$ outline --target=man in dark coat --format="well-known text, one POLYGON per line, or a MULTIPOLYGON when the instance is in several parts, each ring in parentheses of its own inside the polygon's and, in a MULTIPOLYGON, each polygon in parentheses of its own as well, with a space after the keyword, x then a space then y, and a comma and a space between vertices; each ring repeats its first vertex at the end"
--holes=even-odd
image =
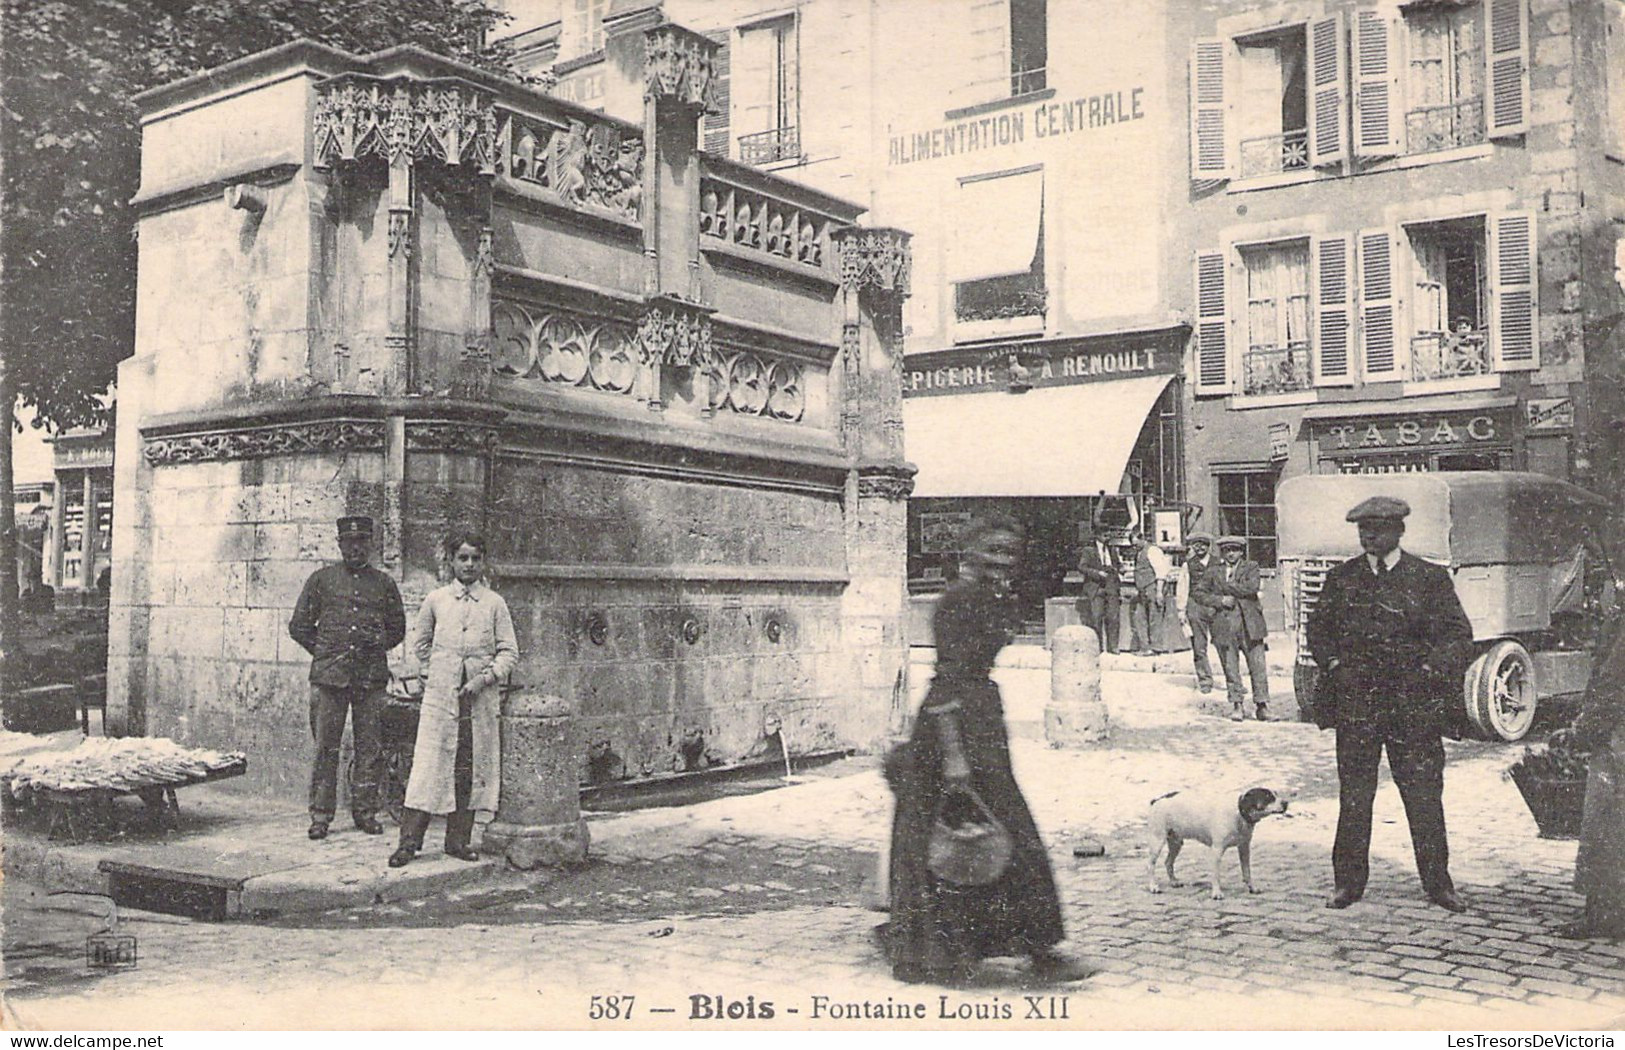
POLYGON ((1084 534, 1077 570, 1084 578, 1077 605, 1081 621, 1096 631, 1101 652, 1116 653, 1118 649, 1120 618, 1120 583, 1118 562, 1110 544, 1094 534, 1084 534))
POLYGON ((1442 796, 1445 757, 1441 737, 1451 729, 1450 709, 1458 700, 1465 669, 1472 655, 1473 632, 1447 570, 1402 551, 1398 546, 1410 507, 1401 499, 1376 496, 1349 510, 1347 520, 1356 524, 1364 553, 1331 569, 1307 626, 1307 643, 1321 672, 1314 709, 1321 728, 1335 728, 1340 792, 1339 816, 1333 853, 1335 888, 1327 907, 1344 909, 1362 897, 1369 872, 1369 844, 1379 764, 1384 748, 1407 815, 1419 875, 1429 900, 1452 912, 1465 911, 1448 872, 1448 851, 1442 796))
POLYGON ((372 549, 373 521, 368 517, 351 516, 338 519, 338 543, 343 561, 317 570, 307 579, 288 625, 290 636, 313 657, 309 679, 311 684, 310 717, 316 752, 309 791, 310 839, 325 839, 334 815, 339 754, 347 713, 351 721, 354 752, 350 778, 352 820, 366 834, 383 834, 376 813, 383 761, 381 722, 389 676, 387 653, 405 638, 405 616, 397 586, 391 577, 368 564, 372 549))
POLYGON ((1214 597, 1208 589, 1205 576, 1215 560, 1209 552, 1214 538, 1206 532, 1194 532, 1187 539, 1189 551, 1176 598, 1180 614, 1189 629, 1194 667, 1200 693, 1211 693, 1213 686, 1213 677, 1209 654, 1211 626, 1215 610, 1214 597))
POLYGON ((1211 626, 1213 643, 1218 650, 1225 676, 1232 720, 1243 720, 1246 694, 1241 675, 1240 662, 1244 656, 1251 682, 1255 717, 1261 721, 1267 720, 1269 693, 1266 644, 1267 628, 1260 599, 1261 569, 1256 561, 1246 558, 1246 540, 1234 535, 1221 537, 1217 542, 1221 558, 1210 566, 1204 578, 1202 592, 1214 604, 1215 612, 1211 626))

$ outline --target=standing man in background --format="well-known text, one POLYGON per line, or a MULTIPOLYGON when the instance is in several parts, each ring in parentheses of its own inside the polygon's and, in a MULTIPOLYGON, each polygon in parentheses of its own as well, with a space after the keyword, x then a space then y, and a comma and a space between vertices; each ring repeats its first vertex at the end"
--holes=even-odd
POLYGON ((335 812, 338 761, 347 712, 351 721, 354 752, 350 775, 350 804, 355 826, 369 836, 384 832, 375 815, 382 769, 381 720, 389 677, 387 653, 404 640, 406 627, 402 602, 394 579, 368 563, 373 549, 373 522, 369 517, 351 516, 338 519, 337 530, 342 562, 320 568, 307 579, 288 625, 289 635, 312 656, 310 719, 316 750, 309 792, 310 840, 326 839, 335 812))
POLYGON ((1191 642, 1193 663, 1199 690, 1203 694, 1212 693, 1213 676, 1209 655, 1211 625, 1214 611, 1213 596, 1207 588, 1205 577, 1214 561, 1210 553, 1213 537, 1206 532, 1194 532, 1188 538, 1188 555, 1176 585, 1175 604, 1179 619, 1186 625, 1191 642))
POLYGON ((1117 561, 1110 545, 1093 532, 1083 534, 1078 569, 1084 580, 1077 604, 1080 620, 1096 631, 1101 653, 1117 653, 1120 622, 1120 582, 1117 561))
POLYGON ((1217 608, 1212 627, 1213 641, 1219 652, 1225 676, 1232 720, 1243 720, 1246 694, 1241 678, 1240 663, 1244 655, 1252 685, 1255 718, 1267 721, 1269 694, 1266 645, 1267 627, 1259 597, 1261 571, 1258 563, 1245 557, 1246 541, 1241 536, 1227 535, 1218 540, 1221 561, 1209 567, 1203 587, 1217 608))
POLYGON ((1163 583, 1172 568, 1166 554, 1156 545, 1149 542, 1142 532, 1136 531, 1130 535, 1135 549, 1134 580, 1135 591, 1130 612, 1130 619, 1133 651, 1138 655, 1149 655, 1161 651, 1158 643, 1157 628, 1161 623, 1163 606, 1163 583))

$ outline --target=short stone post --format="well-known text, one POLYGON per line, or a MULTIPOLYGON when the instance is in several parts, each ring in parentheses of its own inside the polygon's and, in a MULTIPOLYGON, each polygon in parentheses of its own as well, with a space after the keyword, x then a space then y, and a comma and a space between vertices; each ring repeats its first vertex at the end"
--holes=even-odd
POLYGON ((580 814, 578 778, 582 760, 570 705, 560 697, 513 694, 504 701, 501 723, 501 781, 497 816, 484 831, 483 846, 485 853, 504 856, 515 867, 526 870, 544 866, 569 866, 585 862, 590 834, 580 814))
POLYGON ((1067 625, 1056 630, 1051 652, 1052 657, 1050 698, 1045 710, 1045 736, 1051 748, 1075 747, 1104 741, 1109 738, 1109 722, 1107 708, 1102 698, 1099 662, 1100 641, 1092 629, 1079 625, 1067 625))

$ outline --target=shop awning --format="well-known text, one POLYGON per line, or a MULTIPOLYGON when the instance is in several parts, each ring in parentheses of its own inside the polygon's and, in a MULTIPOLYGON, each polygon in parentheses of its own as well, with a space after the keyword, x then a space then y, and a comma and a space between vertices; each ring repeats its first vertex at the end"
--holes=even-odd
POLYGON ((906 398, 903 408, 906 455, 919 467, 914 497, 1018 497, 1085 496, 1117 491, 1128 459, 1148 414, 1173 377, 1165 374, 1099 382, 1034 388, 1023 393, 992 392, 906 398))
POLYGON ((1040 169, 1012 175, 969 182, 961 185, 950 221, 956 230, 950 266, 949 280, 958 283, 1026 273, 1033 267, 1043 210, 1043 174, 1040 169))

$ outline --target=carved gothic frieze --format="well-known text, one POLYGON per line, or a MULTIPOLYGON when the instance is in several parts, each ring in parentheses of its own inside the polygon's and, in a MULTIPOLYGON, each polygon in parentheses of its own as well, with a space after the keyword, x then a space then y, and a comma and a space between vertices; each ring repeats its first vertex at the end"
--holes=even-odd
POLYGON ((327 420, 254 427, 235 430, 144 437, 144 454, 149 464, 155 466, 211 461, 250 459, 281 455, 382 450, 384 442, 384 425, 379 421, 327 420))
POLYGON ((406 428, 406 444, 409 451, 437 451, 476 454, 487 454, 496 448, 499 433, 495 428, 462 422, 432 420, 428 421, 408 421, 406 428))
POLYGON ((498 300, 492 310, 497 341, 491 367, 498 374, 629 396, 634 392, 639 363, 635 331, 630 325, 562 310, 498 300))
POLYGON ((375 155, 390 161, 435 161, 454 166, 468 165, 483 175, 495 174, 496 114, 491 96, 467 83, 451 80, 385 79, 358 74, 342 74, 319 83, 313 121, 316 166, 322 167, 375 155))
POLYGON ((411 232, 411 215, 409 211, 393 210, 388 215, 388 253, 390 258, 400 257, 407 259, 411 258, 413 247, 411 232))
POLYGON ((911 257, 909 234, 897 229, 849 227, 835 233, 843 284, 853 291, 870 291, 902 297, 910 295, 911 257))
POLYGON ((553 191, 567 204, 579 208, 595 205, 635 223, 640 218, 645 149, 641 133, 609 123, 592 123, 571 119, 566 126, 554 126, 508 114, 501 123, 497 168, 499 174, 553 191))
POLYGON ((715 354, 706 372, 710 388, 709 407, 715 410, 729 410, 743 414, 777 419, 788 422, 800 422, 807 406, 805 368, 797 362, 781 359, 771 359, 751 352, 722 350, 715 354))
POLYGON ((846 373, 851 377, 861 371, 861 327, 856 323, 843 323, 841 338, 841 357, 846 373))
POLYGON ((638 342, 641 361, 646 364, 694 365, 707 366, 713 357, 712 330, 709 309, 675 299, 663 298, 649 302, 638 329, 638 342))
POLYGON ((868 465, 859 468, 858 483, 859 498, 875 497, 899 501, 907 499, 914 489, 916 468, 906 463, 868 465))
POLYGON ((720 45, 704 36, 677 25, 667 24, 648 30, 645 35, 645 97, 672 99, 697 111, 715 112, 717 107, 715 95, 715 61, 720 45))

